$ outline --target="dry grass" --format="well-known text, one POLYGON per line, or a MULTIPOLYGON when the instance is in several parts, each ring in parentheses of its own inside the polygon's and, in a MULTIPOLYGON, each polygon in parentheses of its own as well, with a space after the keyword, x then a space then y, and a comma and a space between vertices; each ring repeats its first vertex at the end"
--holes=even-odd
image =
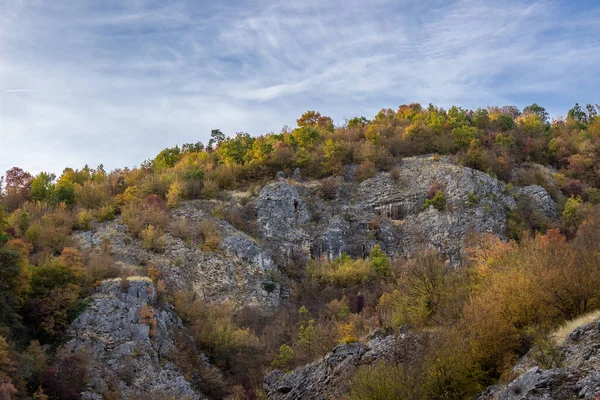
POLYGON ((553 333, 552 337, 556 344, 561 345, 565 340, 570 333, 575 329, 580 326, 586 325, 592 322, 596 319, 600 318, 600 309, 592 312, 585 314, 575 319, 565 322, 558 330, 553 333))

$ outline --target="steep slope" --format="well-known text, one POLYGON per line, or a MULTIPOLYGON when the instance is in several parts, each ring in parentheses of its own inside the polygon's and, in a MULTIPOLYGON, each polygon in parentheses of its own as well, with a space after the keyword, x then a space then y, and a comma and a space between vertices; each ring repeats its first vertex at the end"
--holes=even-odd
POLYGON ((240 304, 252 304, 264 307, 274 307, 279 303, 280 291, 279 284, 272 282, 271 272, 276 266, 269 256, 252 237, 236 229, 225 221, 214 217, 204 210, 206 203, 191 201, 170 212, 170 220, 181 219, 189 228, 195 228, 204 221, 212 222, 222 238, 220 249, 209 251, 201 249, 196 242, 175 237, 168 233, 164 235, 164 251, 160 253, 146 250, 142 247, 142 241, 129 235, 120 218, 113 221, 101 223, 92 231, 78 232, 74 235, 83 249, 102 248, 103 242, 108 241, 112 256, 122 267, 144 275, 147 266, 154 266, 160 270, 166 283, 170 290, 193 290, 209 302, 230 300, 240 304), (272 283, 270 290, 265 289, 267 283, 272 283))
POLYGON ((434 247, 455 262, 459 261, 464 241, 471 233, 490 232, 504 238, 506 233, 506 212, 515 210, 519 202, 526 202, 548 222, 557 218, 556 204, 541 186, 512 188, 485 173, 453 164, 449 159, 424 156, 404 159, 396 168, 394 173, 380 173, 358 184, 354 183, 351 173, 343 180, 339 177, 334 199, 323 200, 317 183, 282 179, 263 188, 257 201, 258 220, 263 240, 275 245, 278 255, 284 254, 298 258, 306 257, 334 259, 344 252, 356 258, 365 256, 376 243, 389 255, 410 255, 425 247, 434 247), (447 204, 443 210, 424 207, 428 193, 433 186, 444 192, 447 204))
POLYGON ((535 348, 518 364, 513 371, 522 374, 506 386, 495 386, 478 396, 478 400, 530 400, 553 399, 567 400, 574 399, 597 399, 600 395, 600 319, 592 323, 577 328, 569 334, 564 343, 560 345, 558 351, 553 357, 553 368, 545 369, 538 358, 534 356, 535 348))
POLYGON ((209 211, 215 208, 226 209, 234 207, 235 192, 219 201, 189 201, 170 212, 170 218, 181 220, 190 227, 196 227, 207 221, 212 222, 222 239, 218 250, 209 251, 199 247, 196 242, 165 234, 165 251, 160 253, 144 250, 140 240, 129 235, 120 219, 99 224, 94 230, 74 234, 83 249, 100 248, 105 240, 109 241, 112 256, 121 264, 133 270, 145 271, 147 266, 154 266, 161 270, 169 290, 193 290, 209 302, 229 300, 241 305, 257 305, 267 309, 276 307, 287 295, 286 279, 276 279, 279 270, 292 266, 303 267, 310 258, 335 259, 345 252, 354 258, 364 258, 377 243, 390 256, 411 255, 426 247, 435 248, 456 264, 460 261, 464 241, 471 233, 490 232, 502 237, 506 235, 506 213, 524 203, 538 214, 540 220, 550 221, 557 218, 556 204, 541 186, 511 188, 494 178, 479 171, 453 164, 449 159, 424 156, 404 159, 395 169, 395 173, 381 172, 357 185, 350 169, 346 177, 335 177, 333 197, 323 196, 322 181, 302 181, 298 171, 288 180, 282 172, 277 181, 264 186, 257 197, 249 199, 249 205, 256 210, 255 223, 258 229, 251 237, 209 211), (423 208, 432 186, 443 190, 447 202, 444 209, 423 208))
POLYGON ((169 304, 162 305, 158 303, 156 290, 152 282, 146 278, 130 278, 126 280, 112 280, 103 282, 89 299, 89 306, 71 325, 67 333, 66 341, 57 352, 62 354, 83 353, 89 358, 88 385, 83 395, 83 399, 101 399, 106 392, 119 393, 124 398, 140 397, 153 398, 204 399, 202 394, 193 389, 172 361, 176 351, 175 331, 182 327, 182 323, 169 304))
MULTIPOLYGON (((409 333, 402 333, 397 336, 390 335, 386 336, 377 330, 364 342, 344 344, 338 346, 320 360, 298 368, 287 374, 280 370, 273 371, 266 376, 264 386, 268 399, 273 400, 311 400, 344 398, 349 388, 349 380, 359 366, 372 364, 393 357, 397 348, 409 348, 409 353, 417 353, 420 346, 418 340, 409 333)), ((404 354, 405 358, 412 354, 404 354)))

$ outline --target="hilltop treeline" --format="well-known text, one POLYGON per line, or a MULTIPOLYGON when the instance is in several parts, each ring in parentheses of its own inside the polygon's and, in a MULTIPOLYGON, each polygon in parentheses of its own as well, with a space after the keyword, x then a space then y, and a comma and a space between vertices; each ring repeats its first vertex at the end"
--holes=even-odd
POLYGON ((402 157, 431 153, 454 156, 458 163, 487 172, 507 182, 516 177, 511 174, 515 165, 530 162, 551 166, 558 170, 554 177, 565 195, 596 199, 600 178, 597 171, 600 144, 600 120, 597 116, 599 107, 575 105, 565 117, 548 121, 548 114, 543 107, 533 104, 521 110, 513 106, 492 107, 469 110, 454 106, 447 110, 431 105, 425 108, 418 104, 402 105, 397 110, 383 109, 371 121, 364 117, 351 118, 344 126, 335 127, 332 119, 314 111, 305 112, 297 121, 297 128, 255 137, 241 131, 228 138, 219 129, 212 130, 210 141, 205 145, 200 142, 164 149, 153 159, 145 161, 139 168, 105 171, 103 167, 78 169, 66 168, 58 178, 48 172, 34 176, 17 167, 8 170, 3 180, 2 201, 8 212, 20 208, 25 201, 35 201, 94 209, 109 205, 116 209, 132 201, 152 195, 166 199, 170 206, 175 206, 183 199, 216 197, 220 191, 234 188, 240 185, 272 178, 277 171, 300 168, 306 177, 315 178, 341 174, 346 165, 359 164, 357 179, 366 179, 379 170, 390 170, 402 157))

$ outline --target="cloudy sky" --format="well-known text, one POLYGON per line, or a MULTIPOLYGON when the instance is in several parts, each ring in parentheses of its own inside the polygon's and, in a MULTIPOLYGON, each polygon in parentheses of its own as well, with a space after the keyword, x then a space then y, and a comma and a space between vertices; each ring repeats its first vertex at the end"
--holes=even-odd
POLYGON ((104 164, 107 169, 137 165, 166 147, 185 142, 206 141, 212 128, 219 128, 229 136, 240 130, 256 135, 294 125, 296 117, 313 108, 341 123, 347 118, 360 115, 371 117, 382 107, 395 108, 406 102, 434 103, 446 107, 455 104, 465 107, 512 104, 522 107, 533 102, 544 105, 552 115, 564 115, 574 103, 600 103, 600 6, 596 0, 497 1, 493 0, 331 0, 276 1, 56 0, 0 0, 0 174, 15 164, 33 172, 45 170, 60 173, 64 167, 104 164))

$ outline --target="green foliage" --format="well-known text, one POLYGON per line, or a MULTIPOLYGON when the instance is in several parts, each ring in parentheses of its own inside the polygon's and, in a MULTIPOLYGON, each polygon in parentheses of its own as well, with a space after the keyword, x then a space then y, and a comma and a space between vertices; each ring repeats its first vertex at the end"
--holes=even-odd
POLYGON ((319 131, 314 128, 306 126, 298 128, 293 131, 293 137, 298 145, 300 149, 305 149, 311 146, 319 137, 319 131))
POLYGON ((53 195, 54 189, 53 181, 56 175, 42 172, 32 180, 31 184, 31 188, 29 194, 32 200, 37 201, 49 201, 53 195))
POLYGON ((369 259, 371 268, 378 274, 385 277, 389 276, 391 267, 390 261, 386 254, 385 255, 378 244, 373 247, 370 253, 369 259))
POLYGON ((473 191, 469 191, 468 195, 467 204, 471 207, 477 205, 479 202, 479 198, 473 191))
POLYGON ((263 287, 266 292, 271 293, 276 289, 276 285, 275 282, 269 282, 271 281, 263 283, 263 287))
POLYGON ((531 357, 537 364, 540 368, 544 369, 565 368, 566 355, 564 353, 554 340, 548 339, 541 339, 536 342, 530 353, 531 357))
POLYGON ((540 117, 541 121, 545 123, 548 122, 549 115, 547 111, 542 107, 538 105, 535 103, 532 104, 528 106, 526 106, 523 110, 523 114, 534 114, 540 117))
POLYGON ((342 287, 349 287, 368 282, 376 278, 376 272, 367 261, 361 259, 353 260, 344 252, 340 257, 330 263, 322 263, 316 260, 312 261, 307 268, 310 275, 318 281, 324 283, 330 283, 342 287))
POLYGON ((565 226, 570 227, 576 226, 580 221, 582 217, 581 212, 582 199, 579 197, 570 197, 566 202, 561 217, 561 221, 565 226))
POLYGON ((172 148, 167 148, 163 150, 156 156, 152 162, 152 168, 156 171, 160 171, 166 168, 171 168, 181 159, 182 155, 180 148, 176 146, 172 148))
POLYGON ((82 230, 90 230, 92 227, 93 218, 93 214, 88 210, 80 210, 77 215, 77 227, 82 230))
POLYGON ((283 343, 280 348, 278 354, 271 364, 273 368, 282 370, 285 372, 289 372, 291 363, 295 355, 295 351, 289 346, 283 343))
POLYGON ((375 364, 361 366, 351 380, 349 400, 370 400, 374 399, 383 400, 412 400, 429 399, 435 397, 428 397, 422 385, 423 378, 415 374, 411 374, 402 364, 398 363, 380 361, 375 364))
POLYGON ((368 119, 363 116, 359 117, 355 117, 348 120, 347 124, 348 128, 360 127, 364 126, 370 122, 368 119))
POLYGON ((245 164, 247 153, 251 150, 255 139, 251 137, 248 133, 238 132, 235 138, 233 138, 222 141, 217 150, 218 155, 226 162, 237 164, 245 164))
POLYGON ((431 199, 427 199, 423 205, 423 209, 426 209, 430 207, 428 206, 433 206, 435 208, 440 211, 444 211, 446 207, 447 200, 446 199, 443 191, 442 190, 438 190, 431 199))
POLYGON ((478 129, 474 127, 466 126, 460 126, 452 129, 452 134, 455 146, 459 149, 464 149, 468 148, 472 141, 478 139, 480 135, 478 129))
POLYGON ((113 206, 109 205, 106 205, 99 208, 96 213, 96 217, 98 220, 98 222, 103 222, 113 220, 115 217, 115 210, 113 206))

